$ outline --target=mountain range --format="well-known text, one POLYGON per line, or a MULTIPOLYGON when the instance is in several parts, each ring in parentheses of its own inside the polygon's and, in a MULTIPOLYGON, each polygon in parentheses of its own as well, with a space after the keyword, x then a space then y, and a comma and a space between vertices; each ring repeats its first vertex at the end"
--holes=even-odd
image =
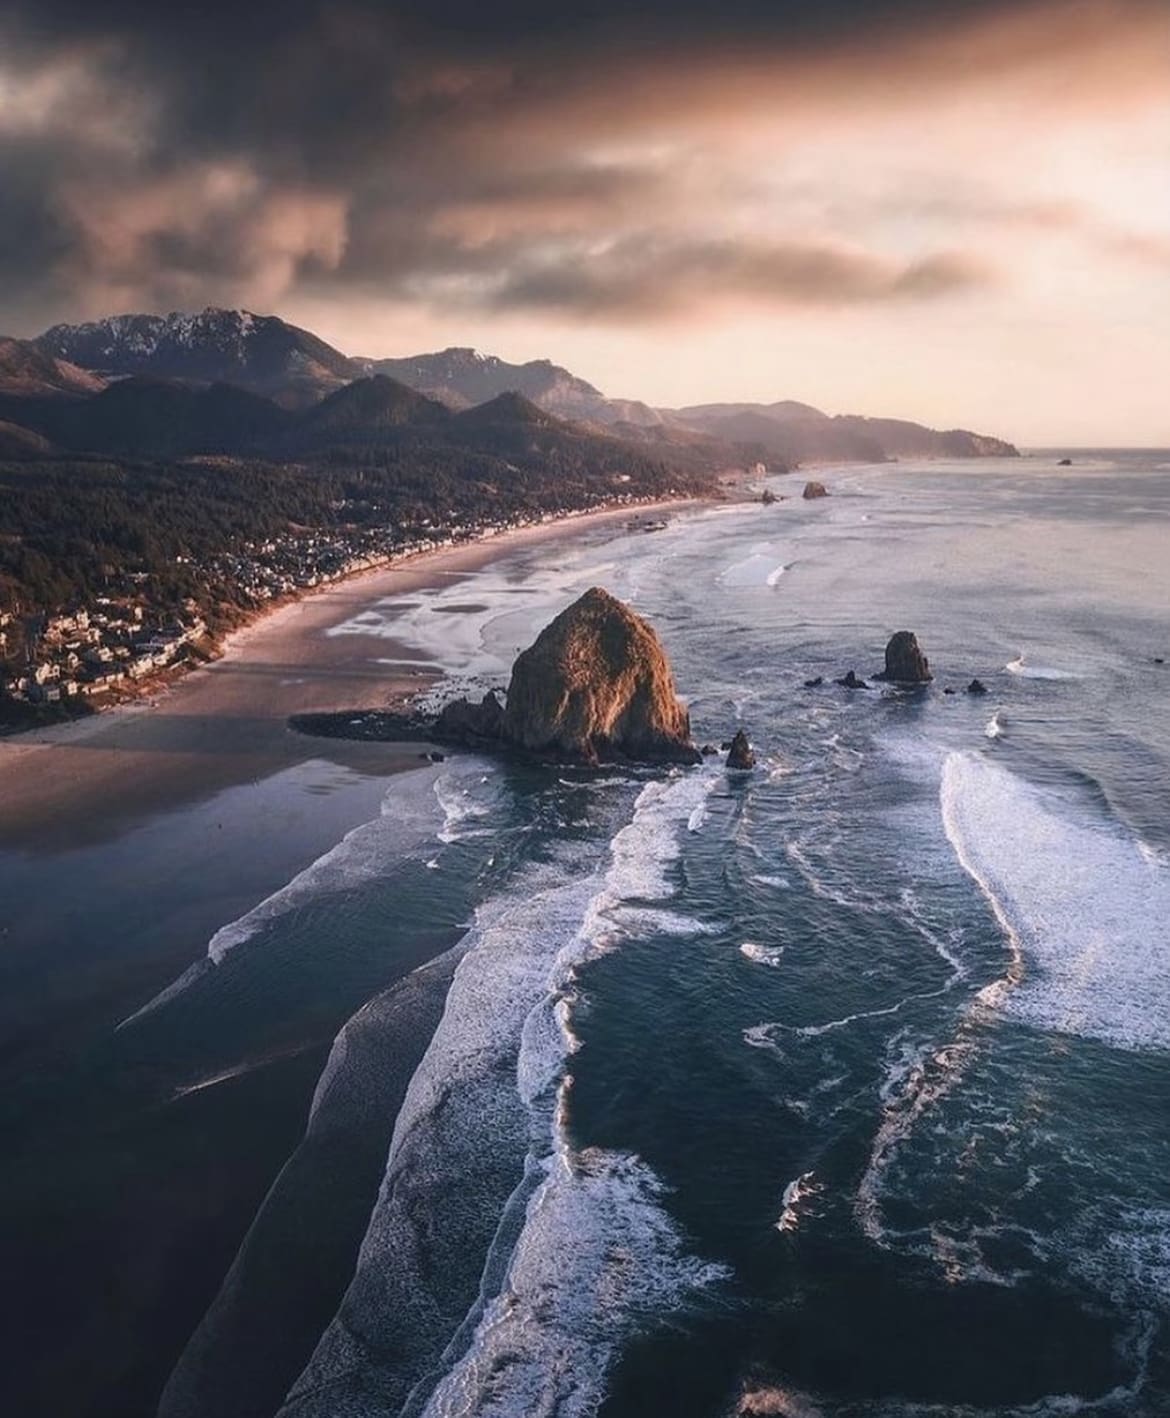
POLYGON ((198 314, 173 313, 164 317, 147 314, 122 315, 79 325, 56 325, 31 342, 41 353, 107 376, 147 375, 157 378, 231 383, 272 397, 286 406, 304 405, 368 372, 313 334, 273 316, 257 316, 246 311, 209 308, 198 314))
POLYGON ((160 456, 229 451, 295 456, 332 438, 336 447, 401 440, 404 428, 444 430, 443 439, 472 437, 477 421, 452 421, 452 417, 497 401, 494 423, 537 425, 533 416, 543 414, 579 439, 591 435, 638 445, 645 454, 711 472, 763 460, 773 466, 812 462, 1013 455, 1017 450, 1003 440, 963 430, 937 431, 909 421, 826 414, 802 402, 708 404, 660 410, 638 401, 612 398, 549 359, 516 364, 462 347, 400 359, 348 357, 312 333, 275 317, 210 307, 200 314, 124 315, 78 325, 56 325, 32 341, 0 340, 0 434, 0 455, 43 456, 46 441, 70 449, 160 456))

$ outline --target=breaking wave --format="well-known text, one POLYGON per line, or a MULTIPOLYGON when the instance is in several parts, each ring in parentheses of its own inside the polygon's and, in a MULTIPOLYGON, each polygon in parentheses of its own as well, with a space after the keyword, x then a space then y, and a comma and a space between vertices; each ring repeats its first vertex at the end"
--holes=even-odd
POLYGON ((719 1273, 686 1254, 683 1239, 661 1204, 663 1186, 645 1164, 630 1154, 573 1146, 567 1121, 572 1079, 566 1066, 579 1045, 573 1024, 585 962, 649 930, 685 933, 701 926, 658 906, 675 895, 672 871, 688 821, 719 780, 715 772, 650 783, 640 792, 631 821, 611 840, 608 864, 583 875, 579 856, 528 872, 505 897, 483 907, 453 980, 442 1020, 409 1087, 394 1130, 385 1177, 349 1292, 283 1410, 287 1415, 370 1414, 398 1410, 446 1414, 592 1413, 601 1399, 606 1372, 624 1337, 651 1317, 660 1317, 719 1273), (487 1257, 470 1284, 470 1256, 487 1257), (463 1275, 461 1286, 435 1279, 463 1275))
POLYGON ((349 832, 336 845, 277 890, 239 918, 220 927, 210 939, 205 956, 117 1026, 121 1030, 181 994, 210 969, 220 966, 230 953, 259 934, 279 918, 328 896, 336 896, 382 875, 388 862, 430 846, 438 822, 430 789, 436 770, 421 768, 411 774, 399 776, 383 800, 380 817, 349 832))
POLYGON ((954 753, 944 763, 941 791, 944 825, 962 865, 983 891, 1005 932, 1020 971, 1019 987, 1004 990, 1002 981, 983 992, 983 1003, 1001 1005, 1008 1014, 1036 1028, 1092 1038, 1124 1049, 1170 1048, 1170 980, 1157 927, 1170 916, 1170 873, 1141 850, 1141 843, 1114 821, 1072 799, 1042 791, 977 754, 954 753))
POLYGON ((784 952, 784 946, 769 947, 753 941, 742 942, 739 948, 741 954, 751 961, 756 963, 778 969, 782 963, 781 958, 784 952))
POLYGON ((1007 671, 1022 678, 1059 681, 1076 680, 1079 676, 1071 672, 1048 666, 1034 666, 1026 662, 1025 657, 1021 655, 1007 663, 1005 667, 1007 671))

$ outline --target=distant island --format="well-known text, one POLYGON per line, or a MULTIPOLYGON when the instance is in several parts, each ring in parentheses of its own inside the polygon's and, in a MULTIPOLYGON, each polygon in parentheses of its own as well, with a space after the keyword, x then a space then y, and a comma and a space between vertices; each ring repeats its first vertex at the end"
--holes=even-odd
POLYGON ((213 652, 217 637, 267 604, 398 556, 580 511, 715 494, 724 482, 790 470, 802 462, 1016 455, 1010 443, 965 431, 940 432, 897 420, 831 417, 803 403, 708 405, 670 411, 606 395, 547 359, 517 365, 461 347, 403 359, 353 358, 277 317, 211 308, 199 314, 126 315, 84 324, 55 326, 34 340, 0 339, 0 725, 19 726, 94 707, 213 652))

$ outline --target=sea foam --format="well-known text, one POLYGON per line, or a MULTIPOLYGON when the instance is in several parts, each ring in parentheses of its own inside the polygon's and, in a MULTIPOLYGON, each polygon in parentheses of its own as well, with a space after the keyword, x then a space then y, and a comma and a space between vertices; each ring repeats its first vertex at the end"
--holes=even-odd
POLYGON ((781 958, 784 952, 784 946, 777 946, 769 947, 754 941, 746 941, 741 944, 739 948, 741 954, 751 961, 766 966, 774 968, 779 968, 782 962, 781 958))
POLYGON ((442 1020, 407 1091, 394 1131, 383 1185, 344 1304, 285 1406, 286 1415, 368 1414, 405 1409, 430 1415, 594 1411, 603 1390, 605 1374, 624 1337, 651 1316, 660 1317, 719 1273, 686 1253, 683 1240, 661 1203, 663 1186, 645 1164, 627 1153, 574 1148, 567 1127, 572 1080, 566 1066, 579 1045, 573 1019, 585 962, 648 931, 692 934, 692 922, 662 907, 675 893, 673 869, 690 816, 719 781, 715 772, 649 783, 639 795, 632 820, 614 836, 606 865, 583 876, 580 856, 526 872, 507 893, 482 908, 451 987, 442 1020), (486 1256, 478 1297, 444 1294, 434 1283, 478 1252, 486 1256))
POLYGON ((1165 922, 1170 918, 1170 871, 1141 851, 1141 843, 1116 821, 1103 817, 1097 806, 1041 790, 977 754, 957 753, 947 757, 942 773, 941 802, 945 828, 961 863, 986 896, 1020 962, 1019 984, 1012 988, 989 987, 983 1002, 1002 1005, 1008 1014, 1038 1028, 1093 1038, 1125 1049, 1170 1048, 1170 972, 1166 968, 1165 922))
POLYGON ((1062 681, 1079 679, 1079 675, 1055 667, 1045 666, 1034 666, 1026 662, 1025 656, 1021 655, 1004 666, 1009 672, 1026 679, 1062 681))

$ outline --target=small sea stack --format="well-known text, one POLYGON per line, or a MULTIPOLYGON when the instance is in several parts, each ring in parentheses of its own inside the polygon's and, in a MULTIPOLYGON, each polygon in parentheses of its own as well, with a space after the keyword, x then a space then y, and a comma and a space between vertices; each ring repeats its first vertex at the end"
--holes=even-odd
POLYGON ((886 646, 884 668, 874 678, 887 682, 902 685, 921 685, 933 680, 928 660, 918 643, 916 635, 912 631, 903 630, 895 633, 886 646))
POLYGON ((966 689, 967 695, 981 696, 985 695, 989 692, 987 686, 982 683, 978 678, 974 678, 969 684, 966 689))
POLYGON ((867 690, 871 688, 868 682, 856 675, 855 671, 851 669, 843 676, 835 680, 835 684, 850 690, 867 690))
POLYGON ((754 768, 756 760, 746 733, 742 729, 737 731, 730 742, 726 764, 727 768, 731 770, 749 770, 754 768))
POLYGON ((811 480, 806 483, 802 492, 802 498, 805 500, 813 500, 827 497, 830 494, 822 482, 811 480))

